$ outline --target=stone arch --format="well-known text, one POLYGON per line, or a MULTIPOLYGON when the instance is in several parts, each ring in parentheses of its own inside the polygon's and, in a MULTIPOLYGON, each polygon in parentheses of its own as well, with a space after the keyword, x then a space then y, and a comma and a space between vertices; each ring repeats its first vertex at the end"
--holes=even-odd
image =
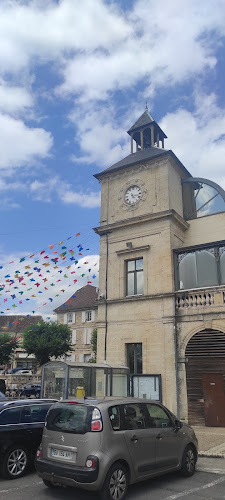
POLYGON ((206 328, 187 334, 183 343, 183 352, 185 360, 188 409, 188 419, 191 424, 196 424, 214 426, 225 427, 225 332, 219 327, 218 329, 212 328, 206 328))

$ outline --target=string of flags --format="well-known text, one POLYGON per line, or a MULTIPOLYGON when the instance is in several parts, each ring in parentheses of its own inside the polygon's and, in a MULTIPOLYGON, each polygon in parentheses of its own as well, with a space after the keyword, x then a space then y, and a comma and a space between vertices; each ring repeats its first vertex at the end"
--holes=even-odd
MULTIPOLYGON (((77 232, 75 236, 71 236, 57 243, 51 243, 46 248, 30 254, 21 257, 17 260, 10 261, 4 265, 0 265, 0 314, 10 314, 9 311, 15 312, 16 308, 21 308, 22 304, 32 302, 32 300, 41 298, 42 293, 46 301, 36 308, 38 310, 52 303, 70 287, 82 280, 87 284, 94 284, 98 274, 98 258, 93 264, 88 261, 87 253, 89 250, 85 241, 80 242, 81 232, 77 232)), ((35 314, 37 310, 32 310, 27 316, 35 314)))

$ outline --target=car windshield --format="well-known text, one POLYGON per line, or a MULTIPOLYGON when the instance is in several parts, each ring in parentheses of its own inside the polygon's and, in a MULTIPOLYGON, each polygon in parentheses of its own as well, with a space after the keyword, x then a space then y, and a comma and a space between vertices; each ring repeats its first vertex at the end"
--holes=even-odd
POLYGON ((46 426, 48 430, 52 430, 62 432, 72 433, 83 434, 91 430, 91 420, 92 414, 94 407, 86 405, 77 404, 69 403, 59 403, 50 409, 49 413, 48 413, 46 426))

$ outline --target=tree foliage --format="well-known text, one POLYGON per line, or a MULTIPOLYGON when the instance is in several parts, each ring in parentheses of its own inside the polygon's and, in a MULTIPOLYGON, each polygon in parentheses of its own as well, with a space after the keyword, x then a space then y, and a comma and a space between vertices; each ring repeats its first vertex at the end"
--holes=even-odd
POLYGON ((0 365, 4 365, 8 364, 11 360, 11 358, 15 350, 18 346, 18 342, 16 338, 16 337, 9 333, 5 332, 0 332, 0 365))
POLYGON ((96 363, 97 357, 97 328, 94 328, 92 334, 91 338, 92 354, 92 358, 90 360, 91 363, 96 363))
POLYGON ((58 324, 54 322, 46 322, 42 321, 35 326, 29 327, 25 330, 24 335, 23 346, 28 354, 34 354, 39 365, 42 365, 49 361, 53 357, 57 358, 64 355, 68 354, 72 350, 71 339, 71 331, 67 324, 58 324))

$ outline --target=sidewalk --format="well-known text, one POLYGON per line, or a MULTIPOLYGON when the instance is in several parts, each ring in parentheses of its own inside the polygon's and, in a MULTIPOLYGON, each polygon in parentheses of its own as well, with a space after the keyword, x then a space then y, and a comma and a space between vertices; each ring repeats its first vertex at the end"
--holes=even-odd
POLYGON ((197 471, 214 473, 217 474, 225 474, 225 428, 217 427, 212 427, 192 426, 195 432, 198 439, 199 447, 199 456, 196 468, 197 471))
POLYGON ((212 427, 192 426, 195 432, 198 439, 199 447, 199 456, 206 457, 225 458, 225 428, 219 427, 212 427))

